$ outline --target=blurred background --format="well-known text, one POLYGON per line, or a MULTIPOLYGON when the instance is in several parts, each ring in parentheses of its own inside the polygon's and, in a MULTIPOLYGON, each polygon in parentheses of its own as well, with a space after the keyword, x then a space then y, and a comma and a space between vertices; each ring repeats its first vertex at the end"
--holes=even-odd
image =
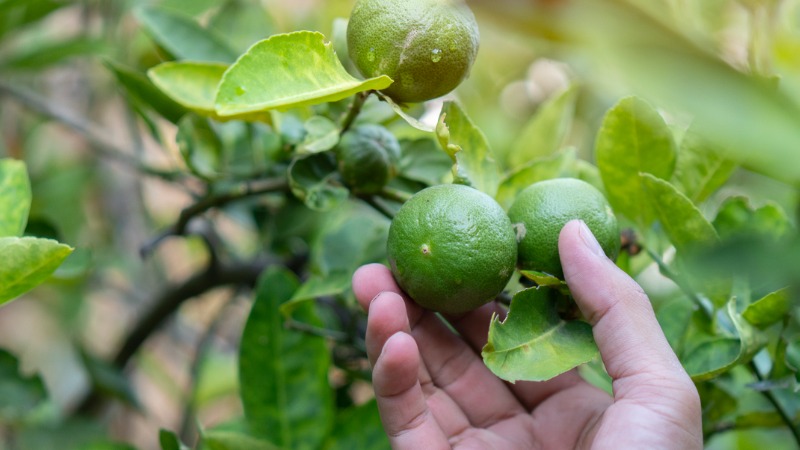
MULTIPOLYGON (((48 401, 34 401, 43 393, 34 383, 8 383, 0 389, 18 404, 36 404, 21 422, 15 411, 0 409, 0 448, 55 449, 77 448, 103 440, 127 443, 140 449, 158 449, 159 428, 190 432, 198 423, 205 428, 241 416, 236 367, 238 343, 253 296, 247 286, 210 286, 208 290, 180 291, 216 257, 207 251, 206 234, 167 239, 151 245, 203 191, 203 181, 187 176, 175 124, 152 113, 134 88, 148 68, 170 58, 170 48, 142 22, 140 8, 151 4, 190 18, 220 37, 237 56, 254 43, 273 34, 301 30, 319 30, 329 39, 336 34, 336 19, 348 17, 353 0, 0 0, 0 157, 25 160, 32 181, 33 201, 27 234, 58 239, 77 249, 49 282, 0 309, 0 347, 17 357, 23 374, 41 374, 48 401), (108 361, 120 358, 119 350, 142 325, 148 332, 136 353, 124 356, 126 371, 115 370, 108 361), (165 322, 149 327, 142 320, 158 303, 180 297, 165 322)), ((565 7, 569 0, 529 1, 472 1, 480 25, 481 47, 471 75, 454 94, 485 134, 500 161, 508 159, 531 117, 570 88, 575 98, 566 145, 591 162, 596 133, 605 112, 622 97, 637 92, 670 109, 660 111, 679 137, 692 119, 680 111, 693 110, 708 123, 709 135, 732 144, 730 154, 744 163, 725 186, 701 206, 712 217, 723 199, 741 193, 755 206, 776 203, 797 223, 800 169, 798 116, 784 117, 800 97, 800 13, 797 0, 672 0, 588 1, 582 10, 565 7), (768 101, 752 101, 762 92, 774 92, 780 80, 780 94, 767 94, 768 101), (737 72, 764 81, 743 85, 737 72), (699 78, 712 82, 693 87, 699 78)), ((256 226, 241 207, 208 212, 227 251, 245 259, 261 253, 269 229, 256 226)), ((756 429, 709 442, 710 448, 749 448, 766 438, 785 443, 783 431, 756 429)), ((655 273, 638 277, 652 295, 675 289, 655 273)), ((287 247, 308 248, 314 235, 302 232, 303 222, 297 219, 298 234, 285 236, 287 247)), ((367 380, 349 383, 347 393, 359 403, 372 396, 367 380)), ((270 198, 248 200, 264 208, 271 208, 270 198)), ((332 384, 342 373, 331 371, 332 384)))

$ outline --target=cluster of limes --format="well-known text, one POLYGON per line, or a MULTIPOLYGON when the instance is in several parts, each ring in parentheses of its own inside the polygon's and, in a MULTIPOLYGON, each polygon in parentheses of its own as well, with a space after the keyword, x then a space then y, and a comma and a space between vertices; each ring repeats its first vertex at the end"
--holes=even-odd
MULTIPOLYGON (((473 188, 456 184, 434 186, 418 192, 400 208, 390 226, 387 251, 391 269, 399 285, 418 303, 427 309, 454 314, 469 311, 491 300, 505 288, 516 268, 542 272, 563 278, 558 249, 558 238, 562 227, 571 219, 582 219, 597 237, 607 255, 614 258, 619 249, 619 235, 616 220, 605 198, 595 187, 576 179, 556 179, 533 184, 519 194, 508 213, 491 197, 473 188)), ((388 75, 394 82, 382 93, 399 103, 419 102, 446 95, 466 78, 477 54, 479 34, 475 18, 463 0, 358 0, 351 14, 347 31, 348 51, 357 68, 366 77, 388 75)), ((360 126, 346 133, 339 144, 338 158, 343 179, 353 190, 363 193, 378 193, 394 173, 394 167, 399 157, 399 146, 391 133, 379 126, 360 126)))
POLYGON ((558 250, 559 233, 565 224, 574 219, 583 220, 594 234, 609 257, 616 257, 620 244, 616 218, 603 194, 590 184, 578 179, 564 178, 534 183, 520 193, 507 214, 493 198, 473 188, 454 184, 434 186, 420 191, 402 206, 392 221, 387 244, 387 252, 392 272, 400 287, 419 304, 428 309, 453 314, 470 311, 495 298, 506 286, 516 267, 563 277, 558 250))

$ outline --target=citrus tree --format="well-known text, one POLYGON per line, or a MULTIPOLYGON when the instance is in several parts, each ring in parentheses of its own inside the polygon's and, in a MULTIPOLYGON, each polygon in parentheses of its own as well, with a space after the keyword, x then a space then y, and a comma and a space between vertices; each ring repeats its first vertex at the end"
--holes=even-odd
POLYGON ((646 289, 667 338, 700 391, 707 448, 794 448, 800 444, 800 325, 798 318, 800 179, 800 51, 799 2, 727 0, 704 2, 594 0, 469 2, 362 0, 357 2, 224 0, 99 1, 3 0, 0 11, 0 345, 0 449, 160 449, 388 448, 370 388, 364 337, 366 318, 353 298, 349 278, 365 262, 386 263, 412 298, 437 311, 459 312, 493 299, 507 306, 507 316, 493 318, 482 356, 487 367, 507 382, 546 380, 572 369, 603 389, 611 389, 587 324, 575 310, 555 253, 543 265, 526 259, 573 217, 583 218, 599 236, 607 254, 646 289), (440 225, 434 233, 451 247, 444 264, 413 273, 404 270, 427 264, 435 248, 406 245, 419 236, 418 217, 440 225), (445 298, 466 281, 480 285, 464 306, 445 298), (472 236, 453 232, 467 217, 472 236), (493 249, 471 253, 473 240, 493 249))

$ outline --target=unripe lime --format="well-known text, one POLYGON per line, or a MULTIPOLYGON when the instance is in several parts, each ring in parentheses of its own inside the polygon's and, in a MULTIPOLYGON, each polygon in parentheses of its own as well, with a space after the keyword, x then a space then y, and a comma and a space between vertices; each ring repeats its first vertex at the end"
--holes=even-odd
POLYGON ((463 185, 448 184, 427 188, 417 193, 400 208, 390 227, 387 248, 388 257, 393 275, 401 288, 417 303, 427 309, 452 314, 470 311, 492 300, 503 290, 513 273, 517 257, 516 237, 510 222, 502 207, 489 196, 477 190, 463 185))
POLYGON ((399 162, 400 156, 400 144, 394 135, 383 126, 372 124, 365 124, 355 126, 344 134, 336 148, 336 152, 339 163, 339 169, 346 185, 358 193, 373 194, 379 192, 396 173, 396 166, 399 162))
POLYGON ((583 220, 598 240, 606 255, 613 259, 617 257, 620 247, 620 237, 616 218, 609 204, 601 192, 591 185, 581 180, 569 178, 560 178, 534 183, 519 194, 508 212, 511 222, 517 226, 520 239, 518 253, 518 265, 520 269, 543 272, 563 279, 563 272, 558 251, 558 242, 561 229, 568 222, 574 219, 583 220))
POLYGON ((467 77, 478 50, 479 33, 474 16, 463 0, 358 0, 351 14, 347 31, 348 53, 364 77, 387 75, 395 82, 382 92, 399 103, 419 102, 439 97, 453 90, 467 77))

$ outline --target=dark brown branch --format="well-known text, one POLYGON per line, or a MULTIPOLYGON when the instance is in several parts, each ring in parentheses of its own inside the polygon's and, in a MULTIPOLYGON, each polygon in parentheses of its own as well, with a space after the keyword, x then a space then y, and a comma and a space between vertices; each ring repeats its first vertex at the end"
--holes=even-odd
POLYGON ((288 189, 288 183, 285 177, 276 177, 250 181, 243 183, 237 187, 220 194, 205 197, 181 211, 176 223, 145 245, 140 250, 142 257, 148 257, 167 237, 185 235, 189 224, 191 220, 213 208, 219 207, 245 198, 288 189))

